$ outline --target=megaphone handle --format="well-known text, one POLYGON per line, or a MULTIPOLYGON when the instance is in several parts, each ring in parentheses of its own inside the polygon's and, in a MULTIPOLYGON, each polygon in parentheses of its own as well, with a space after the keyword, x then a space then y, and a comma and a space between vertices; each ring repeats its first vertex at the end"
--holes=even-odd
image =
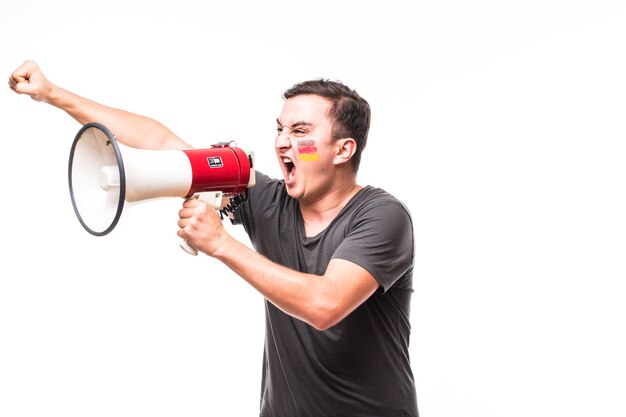
POLYGON ((198 252, 194 247, 189 244, 186 240, 182 240, 180 244, 180 247, 184 250, 191 255, 196 256, 197 256, 198 252))
MULTIPOLYGON (((199 200, 206 201, 210 206, 216 210, 220 210, 222 203, 222 192, 218 191, 214 192, 203 192, 194 194, 191 198, 194 198, 199 200)), ((196 249, 185 240, 183 239, 180 244, 181 248, 191 255, 197 256, 198 252, 196 249)))

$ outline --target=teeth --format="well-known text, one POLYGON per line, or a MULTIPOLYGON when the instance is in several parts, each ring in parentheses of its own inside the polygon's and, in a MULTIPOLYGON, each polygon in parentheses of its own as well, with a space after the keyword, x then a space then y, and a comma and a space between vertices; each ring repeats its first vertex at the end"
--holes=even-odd
POLYGON ((288 164, 290 165, 287 168, 288 171, 287 176, 288 179, 293 180, 295 176, 295 167, 291 158, 287 157, 283 157, 283 163, 288 164))

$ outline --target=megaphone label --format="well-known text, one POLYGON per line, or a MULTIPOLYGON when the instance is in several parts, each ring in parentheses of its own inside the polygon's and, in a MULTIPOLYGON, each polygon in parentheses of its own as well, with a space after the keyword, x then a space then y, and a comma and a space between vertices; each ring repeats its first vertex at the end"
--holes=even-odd
POLYGON ((217 156, 213 157, 207 157, 207 160, 210 168, 221 168, 223 167, 223 163, 221 157, 217 156))
POLYGON ((237 194, 242 192, 247 188, 251 175, 251 168, 247 154, 241 148, 223 147, 213 147, 209 149, 188 149, 183 151, 187 156, 191 165, 192 175, 192 183, 187 198, 198 192, 219 191, 225 194, 237 194))

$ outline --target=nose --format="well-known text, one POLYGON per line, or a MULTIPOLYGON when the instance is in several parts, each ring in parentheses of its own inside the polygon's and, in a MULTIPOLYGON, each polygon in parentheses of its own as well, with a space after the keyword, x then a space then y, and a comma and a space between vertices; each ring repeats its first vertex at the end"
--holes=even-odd
POLYGON ((288 129, 285 128, 278 132, 278 133, 275 140, 275 148, 280 149, 288 149, 291 145, 290 133, 288 129))

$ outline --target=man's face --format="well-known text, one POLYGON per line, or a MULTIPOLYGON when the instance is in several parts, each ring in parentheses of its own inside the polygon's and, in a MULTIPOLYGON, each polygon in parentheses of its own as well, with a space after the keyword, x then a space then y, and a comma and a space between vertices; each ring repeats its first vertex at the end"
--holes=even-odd
POLYGON ((327 114, 332 102, 320 96, 307 94, 293 97, 286 100, 281 113, 277 121, 277 136, 275 142, 275 147, 279 162, 283 172, 286 188, 290 196, 305 202, 313 202, 322 197, 328 187, 332 182, 334 149, 331 138, 332 126, 327 114))

